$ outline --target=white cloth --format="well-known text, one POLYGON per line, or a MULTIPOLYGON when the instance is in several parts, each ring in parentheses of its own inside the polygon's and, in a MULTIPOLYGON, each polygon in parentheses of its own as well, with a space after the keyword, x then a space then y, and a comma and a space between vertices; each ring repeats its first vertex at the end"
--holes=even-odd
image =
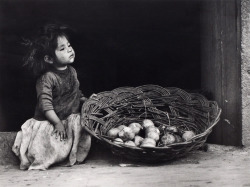
POLYGON ((21 128, 22 130, 18 132, 12 149, 14 153, 18 156, 21 162, 20 165, 20 169, 24 170, 26 169, 33 170, 31 169, 45 170, 49 168, 52 164, 58 163, 64 161, 68 158, 66 165, 71 166, 78 162, 83 162, 87 156, 90 149, 91 143, 91 136, 87 132, 83 131, 80 122, 80 114, 71 114, 67 119, 62 121, 65 127, 68 137, 66 141, 61 141, 59 136, 56 140, 55 135, 51 136, 54 129, 53 125, 46 121, 38 121, 32 118, 28 120, 23 124, 21 128))

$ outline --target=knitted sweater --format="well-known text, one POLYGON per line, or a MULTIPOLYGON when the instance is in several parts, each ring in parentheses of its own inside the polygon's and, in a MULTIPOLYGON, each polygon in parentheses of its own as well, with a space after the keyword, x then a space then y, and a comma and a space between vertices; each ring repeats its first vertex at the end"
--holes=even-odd
POLYGON ((79 89, 79 82, 77 78, 77 74, 75 70, 72 66, 68 66, 65 70, 59 70, 53 69, 49 71, 44 74, 38 79, 36 84, 37 98, 37 103, 34 118, 41 121, 46 119, 44 112, 50 110, 54 110, 58 116, 60 120, 66 119, 70 114, 75 113, 80 113, 80 97, 82 97, 82 93, 79 89))

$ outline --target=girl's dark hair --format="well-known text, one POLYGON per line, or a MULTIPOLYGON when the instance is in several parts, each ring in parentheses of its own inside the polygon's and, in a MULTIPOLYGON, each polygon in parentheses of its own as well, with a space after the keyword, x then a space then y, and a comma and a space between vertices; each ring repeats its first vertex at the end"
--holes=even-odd
POLYGON ((39 76, 48 70, 49 66, 49 64, 44 61, 45 54, 53 58, 55 57, 55 50, 57 47, 57 38, 61 36, 65 36, 68 40, 68 35, 70 30, 68 26, 56 23, 49 23, 39 28, 37 34, 31 39, 23 39, 23 44, 28 47, 28 51, 26 56, 24 58, 24 65, 28 65, 27 66, 32 69, 35 76, 39 76))

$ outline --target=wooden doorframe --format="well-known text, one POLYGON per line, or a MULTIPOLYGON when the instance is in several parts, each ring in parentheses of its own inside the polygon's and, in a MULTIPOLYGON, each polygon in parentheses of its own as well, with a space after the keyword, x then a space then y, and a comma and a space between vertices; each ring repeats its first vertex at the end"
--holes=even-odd
POLYGON ((242 144, 242 118, 241 85, 241 16, 241 4, 240 0, 208 0, 203 2, 202 6, 201 17, 201 69, 202 75, 201 79, 202 89, 210 93, 211 97, 210 99, 217 101, 222 110, 220 121, 213 130, 213 131, 208 140, 209 142, 219 144, 241 146, 242 144))

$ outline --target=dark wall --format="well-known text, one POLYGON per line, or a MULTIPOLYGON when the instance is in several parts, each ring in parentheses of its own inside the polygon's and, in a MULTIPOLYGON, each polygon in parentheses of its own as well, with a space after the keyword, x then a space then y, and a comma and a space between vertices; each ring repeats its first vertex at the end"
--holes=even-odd
POLYGON ((241 81, 241 13, 241 0, 219 0, 213 1, 207 0, 203 5, 201 17, 203 25, 201 31, 202 35, 201 42, 202 40, 201 53, 201 64, 202 68, 201 75, 201 84, 203 89, 212 94, 210 99, 216 101, 222 110, 219 123, 214 127, 212 132, 208 139, 212 143, 237 146, 242 146, 242 103, 241 92, 242 88, 241 81))
POLYGON ((22 66, 22 58, 25 53, 24 47, 20 44, 22 36, 29 36, 37 25, 50 20, 56 20, 70 25, 77 31, 72 39, 72 44, 76 52, 76 58, 74 66, 77 70, 83 93, 88 96, 92 93, 113 89, 122 86, 138 86, 144 84, 157 84, 166 87, 172 86, 190 90, 200 90, 200 1, 152 0, 80 0, 63 1, 19 0, 13 1, 1 0, 0 5, 0 131, 18 130, 24 121, 32 117, 36 101, 35 86, 35 80, 29 71, 22 66))

